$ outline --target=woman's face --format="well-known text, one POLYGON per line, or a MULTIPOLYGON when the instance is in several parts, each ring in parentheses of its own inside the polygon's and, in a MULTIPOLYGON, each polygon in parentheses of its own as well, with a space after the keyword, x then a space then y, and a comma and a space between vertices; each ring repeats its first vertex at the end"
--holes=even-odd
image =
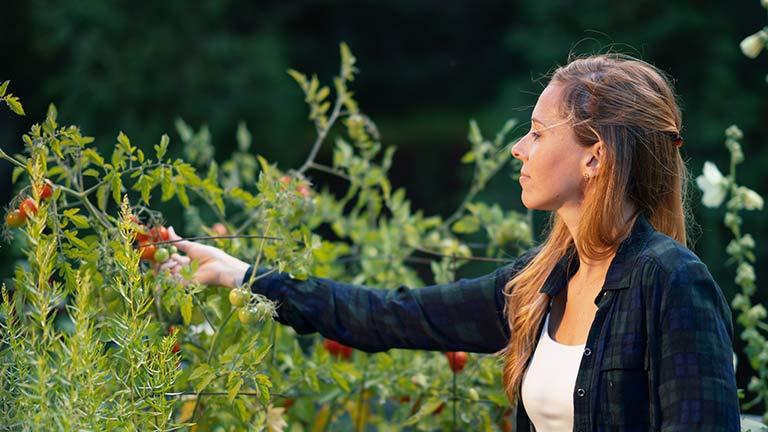
POLYGON ((538 210, 555 211, 565 206, 578 206, 582 202, 585 182, 584 173, 593 176, 597 167, 597 158, 602 142, 586 148, 579 144, 571 126, 571 122, 562 117, 559 110, 563 86, 550 83, 540 95, 532 113, 531 130, 512 147, 512 155, 522 161, 520 181, 522 189, 522 201, 526 208, 538 210))

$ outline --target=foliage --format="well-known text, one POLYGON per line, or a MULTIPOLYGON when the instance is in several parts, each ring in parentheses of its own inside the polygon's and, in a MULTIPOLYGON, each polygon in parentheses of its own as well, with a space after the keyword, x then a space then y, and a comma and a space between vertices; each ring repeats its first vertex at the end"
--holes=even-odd
POLYGON ((288 71, 304 92, 317 137, 303 165, 284 172, 260 155, 252 155, 250 132, 243 123, 237 128, 237 151, 221 165, 211 159, 210 139, 204 125, 198 132, 179 118, 176 125, 188 160, 168 158, 169 138, 166 134, 146 153, 121 131, 110 156, 103 155, 76 126, 59 127, 57 110, 52 104, 44 121, 22 137, 26 154, 0 156, 14 166, 13 180, 27 184, 11 204, 11 210, 32 198, 37 209, 20 229, 6 229, 6 235, 23 244, 27 261, 17 267, 12 289, 4 289, 0 407, 5 429, 44 429, 170 430, 194 423, 197 431, 218 427, 281 430, 287 423, 313 425, 313 430, 371 424, 407 424, 422 430, 452 423, 461 429, 472 423, 490 431, 510 413, 498 383, 500 367, 493 357, 473 356, 465 368, 453 374, 444 355, 394 350, 373 355, 356 351, 349 361, 329 355, 320 343, 309 343, 272 321, 276 307, 263 297, 247 293, 244 306, 232 306, 227 291, 189 283, 195 264, 184 270, 181 282, 141 260, 135 242, 140 227, 164 225, 164 215, 151 206, 177 199, 185 208, 191 238, 212 243, 259 266, 266 265, 300 279, 312 275, 389 288, 402 284, 417 287, 425 284, 412 265, 425 262, 417 253, 439 258, 431 264, 436 282, 454 280, 457 270, 472 257, 471 247, 459 235, 484 233, 489 241, 482 247, 492 260, 530 245, 532 236, 525 217, 472 199, 510 161, 507 136, 515 122, 508 122, 491 142, 484 139, 475 121, 470 123, 471 149, 463 161, 475 164, 475 177, 468 196, 449 220, 412 210, 404 188, 393 189, 388 176, 395 150, 382 144, 375 123, 361 110, 348 87, 357 74, 356 59, 345 44, 341 45, 341 73, 332 81, 336 96, 314 76, 288 71), (341 198, 312 185, 310 171, 334 175, 348 184, 341 198), (319 150, 335 125, 340 126, 330 167, 315 161, 319 150), (54 184, 51 198, 40 194, 47 179, 54 184), (452 418, 434 412, 451 403, 452 418), (404 395, 415 397, 407 403, 398 403, 404 395))

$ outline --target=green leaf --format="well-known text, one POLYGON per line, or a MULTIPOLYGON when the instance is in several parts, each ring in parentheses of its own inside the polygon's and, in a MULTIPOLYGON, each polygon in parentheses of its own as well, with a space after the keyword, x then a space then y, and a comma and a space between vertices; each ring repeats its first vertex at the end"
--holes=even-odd
POLYGON ((13 169, 12 176, 12 183, 16 183, 20 175, 26 171, 26 169, 22 167, 16 167, 13 169))
POLYGON ((83 152, 84 156, 90 161, 101 167, 105 166, 104 165, 104 160, 103 158, 98 152, 93 149, 85 149, 83 152))
POLYGON ((120 205, 122 201, 121 197, 122 189, 122 182, 121 177, 118 173, 114 173, 113 178, 112 176, 111 183, 112 195, 114 200, 117 205, 120 205))
POLYGON ((423 404, 421 406, 418 412, 404 421, 401 426, 405 426, 412 425, 418 422, 427 415, 431 415, 440 405, 440 404, 444 402, 439 399, 434 398, 430 398, 423 404))
POLYGON ((227 386, 227 396, 230 403, 234 400, 244 382, 243 378, 238 375, 240 374, 233 374, 235 373, 229 375, 227 386))
POLYGON ((475 161, 475 153, 474 151, 470 151, 463 155, 463 156, 460 161, 462 163, 466 164, 471 163, 475 161))
POLYGON ((192 317, 192 312, 193 300, 191 295, 186 295, 181 299, 180 309, 183 320, 185 325, 189 325, 191 321, 192 317))
POLYGON ((452 226, 452 230, 457 233, 471 234, 479 230, 480 226, 480 222, 478 218, 473 215, 466 215, 455 222, 452 226))
POLYGON ((1 84, 0 85, 0 97, 4 96, 7 90, 8 84, 9 86, 10 81, 6 81, 1 84))
POLYGON ((25 113, 23 109, 22 105, 17 97, 10 95, 5 97, 6 103, 13 112, 21 116, 25 116, 25 113))
POLYGON ((97 204, 100 210, 105 211, 107 207, 109 192, 109 187, 106 183, 97 189, 97 204))
POLYGON ((165 202, 171 199, 174 195, 176 191, 176 187, 175 186, 172 178, 165 169, 163 173, 161 184, 161 188, 162 192, 161 201, 165 202))
POLYGON ((181 183, 177 183, 176 193, 182 205, 186 208, 190 207, 190 202, 187 194, 185 185, 181 183))
POLYGON ((332 368, 330 372, 331 377, 337 384, 342 389, 346 392, 350 392, 350 388, 348 383, 346 379, 339 372, 332 368))
POLYGON ((200 392, 208 386, 212 380, 216 378, 216 373, 214 369, 207 364, 202 363, 191 373, 189 380, 192 381, 198 381, 195 387, 196 391, 200 392))
POLYGON ((161 137, 160 143, 159 145, 155 145, 154 148, 156 152, 156 156, 158 160, 161 160, 165 155, 166 154, 169 143, 169 138, 167 134, 163 134, 161 137))

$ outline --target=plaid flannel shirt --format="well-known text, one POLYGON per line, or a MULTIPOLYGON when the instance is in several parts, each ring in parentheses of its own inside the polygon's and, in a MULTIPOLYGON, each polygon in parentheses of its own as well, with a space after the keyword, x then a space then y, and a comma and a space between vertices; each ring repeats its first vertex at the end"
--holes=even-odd
MULTIPOLYGON (((654 229, 643 215, 639 215, 631 233, 621 244, 611 263, 602 289, 594 300, 598 308, 589 332, 573 392, 574 408, 574 431, 738 431, 740 427, 738 396, 732 360, 732 318, 729 304, 705 265, 688 249, 654 229)), ((505 299, 502 293, 505 283, 531 259, 540 248, 534 248, 490 274, 470 279, 412 289, 403 285, 393 289, 379 289, 314 277, 301 281, 275 271, 253 283, 252 290, 278 302, 278 322, 293 327, 300 335, 314 332, 367 352, 379 352, 395 348, 493 353, 505 347, 510 336, 507 320, 502 311, 505 299)), ((539 292, 555 297, 579 267, 573 249, 553 270, 539 292)), ((517 431, 534 430, 521 401, 517 405, 517 431)), ((543 316, 536 334, 541 335, 543 316)), ((257 275, 268 270, 259 268, 257 275)))

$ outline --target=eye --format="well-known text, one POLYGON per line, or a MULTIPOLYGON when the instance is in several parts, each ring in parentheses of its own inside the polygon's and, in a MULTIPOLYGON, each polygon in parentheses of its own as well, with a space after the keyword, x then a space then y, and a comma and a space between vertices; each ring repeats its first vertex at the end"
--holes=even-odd
POLYGON ((535 142, 537 140, 541 137, 541 135, 540 133, 531 131, 531 135, 533 136, 535 142))

